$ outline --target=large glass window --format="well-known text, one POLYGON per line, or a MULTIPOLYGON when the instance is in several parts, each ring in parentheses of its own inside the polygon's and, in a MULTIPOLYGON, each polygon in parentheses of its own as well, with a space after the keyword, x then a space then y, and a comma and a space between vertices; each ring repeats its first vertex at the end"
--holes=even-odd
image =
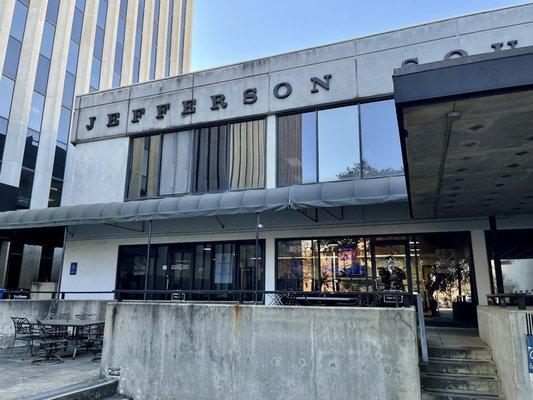
POLYGON ((362 156, 362 169, 363 177, 370 177, 396 175, 403 174, 403 165, 398 127, 396 117, 394 99, 376 102, 366 103, 360 105, 361 114, 362 156))
POLYGON ((139 1, 137 15, 136 27, 135 42, 134 53, 132 82, 135 83, 139 82, 140 74, 140 68, 141 52, 143 35, 144 13, 144 1, 139 1))
POLYGON ((135 138, 132 141, 131 160, 128 190, 128 198, 132 198, 153 197, 157 196, 157 186, 159 171, 160 135, 135 138))
POLYGON ((227 125, 221 125, 197 130, 197 144, 195 166, 195 177, 194 192, 200 192, 226 191, 228 187, 227 160, 227 144, 228 140, 227 125))
POLYGON ((257 188, 264 186, 265 154, 265 149, 264 120, 256 120, 247 122, 232 124, 230 126, 230 136, 229 185, 231 189, 257 188))
POLYGON ((301 183, 311 183, 395 175, 403 175, 403 166, 394 104, 393 100, 382 101, 280 116, 278 118, 278 154, 277 181, 279 186, 283 186, 301 183))
POLYGON ((190 190, 191 163, 192 135, 192 131, 182 131, 163 135, 162 153, 161 160, 161 172, 160 195, 164 195, 186 193, 190 190))
POLYGON ((166 48, 165 61, 165 65, 164 76, 167 77, 170 75, 171 52, 172 50, 172 33, 173 29, 174 11, 174 0, 169 0, 168 7, 168 11, 169 15, 168 16, 167 29, 166 48))
POLYGON ((128 4, 128 0, 120 0, 119 17, 117 31, 116 45, 115 54, 113 75, 112 86, 117 87, 121 85, 122 68, 124 45, 126 25, 127 10, 128 4))
POLYGON ((97 20, 97 24, 95 32, 95 36, 93 53, 93 57, 91 69, 90 90, 91 92, 99 90, 100 85, 100 77, 105 33, 105 29, 108 7, 108 0, 100 0, 98 8, 97 20))
POLYGON ((319 269, 318 258, 318 240, 279 240, 277 246, 277 290, 283 290, 290 289, 304 291, 311 291, 318 290, 318 274, 319 269))
POLYGON ((151 46, 150 71, 149 75, 150 79, 155 79, 157 57, 159 28, 160 6, 160 0, 154 0, 153 19, 152 43, 151 46))
POLYGON ((0 117, 8 119, 10 114, 11 104, 13 94, 14 84, 15 82, 11 79, 5 76, 0 76, 0 117))

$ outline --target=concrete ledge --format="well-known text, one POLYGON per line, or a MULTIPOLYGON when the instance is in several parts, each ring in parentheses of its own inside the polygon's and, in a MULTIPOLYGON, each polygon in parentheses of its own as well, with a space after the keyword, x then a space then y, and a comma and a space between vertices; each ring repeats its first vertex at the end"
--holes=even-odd
POLYGON ((280 307, 142 302, 108 303, 105 337, 101 368, 101 377, 120 376, 120 391, 137 399, 155 398, 234 399, 388 399, 420 399, 416 322, 414 309, 317 307, 280 307))
POLYGON ((526 313, 532 313, 533 309, 522 311, 512 307, 478 306, 477 310, 480 338, 491 347, 499 376, 501 380, 503 393, 508 400, 530 400, 533 392, 533 384, 528 373, 525 337, 526 333, 526 313))

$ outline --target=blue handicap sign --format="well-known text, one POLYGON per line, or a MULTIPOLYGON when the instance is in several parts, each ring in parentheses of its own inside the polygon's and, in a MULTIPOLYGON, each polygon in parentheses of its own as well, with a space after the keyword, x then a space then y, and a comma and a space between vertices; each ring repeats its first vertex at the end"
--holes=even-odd
POLYGON ((75 275, 77 274, 77 270, 78 264, 77 262, 72 262, 70 265, 70 275, 75 275))
POLYGON ((529 373, 533 373, 533 335, 527 335, 526 338, 527 349, 528 363, 528 367, 529 373))

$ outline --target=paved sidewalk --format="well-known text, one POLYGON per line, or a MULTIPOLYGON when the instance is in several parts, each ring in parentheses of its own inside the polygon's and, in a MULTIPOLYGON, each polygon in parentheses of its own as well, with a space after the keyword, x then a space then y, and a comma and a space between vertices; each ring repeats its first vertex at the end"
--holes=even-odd
POLYGON ((90 354, 81 354, 73 360, 69 357, 65 358, 63 363, 32 363, 32 357, 28 356, 25 360, 21 359, 23 352, 15 350, 11 358, 7 359, 9 351, 0 351, 0 399, 5 400, 21 400, 30 396, 62 388, 74 384, 79 383, 98 378, 100 361, 92 361, 94 355, 90 354))
POLYGON ((478 331, 474 329, 452 328, 434 327, 426 327, 428 346, 466 347, 486 347, 486 345, 478 336, 478 331))

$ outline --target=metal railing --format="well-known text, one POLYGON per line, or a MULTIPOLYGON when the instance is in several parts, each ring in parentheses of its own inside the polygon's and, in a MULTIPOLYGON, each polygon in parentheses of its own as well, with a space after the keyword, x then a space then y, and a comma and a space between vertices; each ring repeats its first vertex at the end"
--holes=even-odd
POLYGON ((41 291, 19 290, 4 290, 3 299, 29 299, 34 295, 50 295, 50 299, 65 299, 72 294, 76 297, 83 295, 112 295, 114 300, 120 301, 127 300, 174 301, 207 301, 211 302, 224 301, 239 303, 264 303, 268 305, 299 305, 365 307, 410 307, 416 304, 416 293, 380 291, 368 292, 338 292, 279 290, 270 291, 258 290, 122 290, 100 291, 41 291))
POLYGON ((498 294, 491 294, 487 295, 487 300, 489 305, 494 306, 499 306, 504 307, 508 305, 514 306, 518 306, 519 310, 526 310, 527 306, 533 306, 533 294, 529 293, 500 293, 498 294))

